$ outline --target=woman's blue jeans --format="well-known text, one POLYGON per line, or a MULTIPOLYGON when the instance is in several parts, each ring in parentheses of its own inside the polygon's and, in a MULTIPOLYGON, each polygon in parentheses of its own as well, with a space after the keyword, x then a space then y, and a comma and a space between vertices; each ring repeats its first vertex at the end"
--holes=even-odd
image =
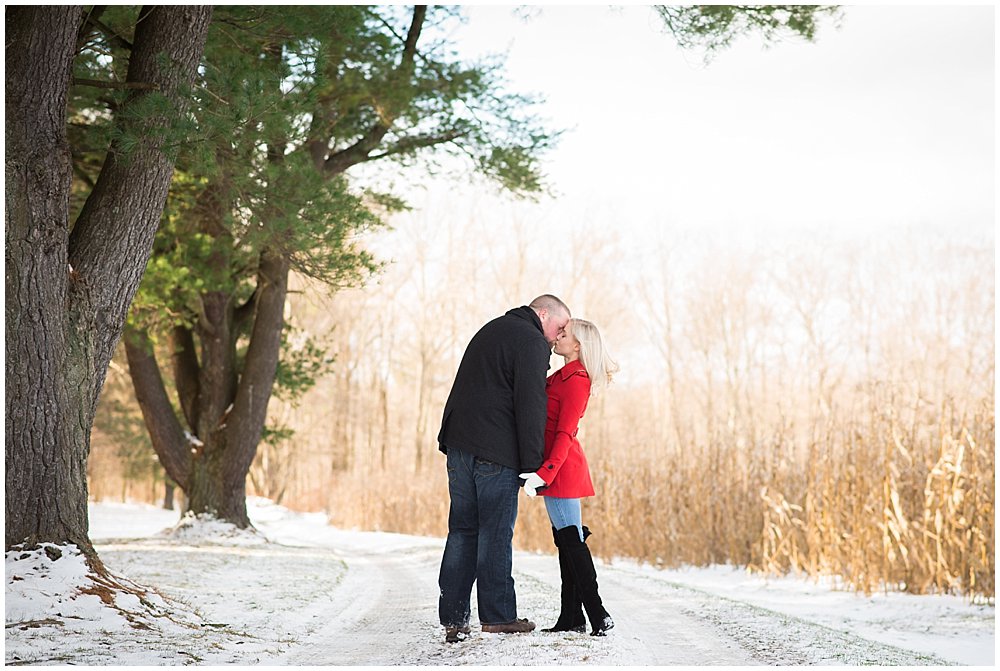
POLYGON ((479 619, 482 624, 498 624, 515 621, 517 613, 514 581, 511 575, 513 530, 516 519, 520 480, 516 470, 484 460, 454 448, 447 448, 447 464, 450 499, 449 530, 439 575, 439 619, 443 626, 464 626, 469 624, 472 583, 477 583, 477 598, 479 619))
POLYGON ((546 508, 552 527, 558 530, 570 526, 577 526, 581 541, 583 541, 581 502, 579 498, 564 498, 544 496, 546 508))

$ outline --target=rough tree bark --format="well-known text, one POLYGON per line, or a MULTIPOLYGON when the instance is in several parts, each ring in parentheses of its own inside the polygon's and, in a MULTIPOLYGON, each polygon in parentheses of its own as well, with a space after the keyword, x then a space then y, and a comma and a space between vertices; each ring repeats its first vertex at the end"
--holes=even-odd
MULTIPOLYGON (((201 314, 193 329, 176 328, 171 340, 174 379, 183 416, 179 417, 172 406, 147 332, 137 331, 124 338, 131 377, 154 448, 168 474, 187 495, 189 512, 207 513, 245 529, 251 525, 246 510, 246 479, 261 440, 280 355, 286 297, 291 260, 278 239, 259 254, 256 289, 249 303, 237 307, 234 296, 219 290, 201 295, 201 314), (246 327, 249 323, 250 339, 241 374, 237 375, 236 340, 246 327)), ((315 168, 327 179, 334 179, 354 165, 370 160, 392 125, 395 116, 387 110, 359 142, 327 157, 328 139, 313 138, 303 149, 313 155, 315 168)), ((226 234, 223 219, 230 211, 222 206, 227 186, 213 183, 198 216, 216 216, 216 221, 200 221, 200 229, 216 237, 226 234)), ((426 6, 414 7, 398 71, 407 78, 413 67, 417 44, 426 15, 426 6)), ((268 137, 268 160, 277 167, 284 160, 283 151, 288 139, 273 133, 268 137)), ((266 63, 281 58, 280 46, 274 45, 264 54, 266 63)), ((270 202, 273 210, 281 211, 281 202, 270 202)), ((270 197, 283 191, 276 185, 270 197)), ((319 111, 313 118, 326 117, 319 111)))
POLYGON ((115 346, 150 253, 173 171, 173 160, 162 151, 163 134, 185 109, 185 87, 192 81, 203 50, 212 10, 208 6, 144 7, 140 12, 129 60, 127 82, 152 85, 131 91, 115 119, 122 132, 141 138, 128 152, 112 144, 95 187, 71 230, 69 219, 70 162, 66 134, 66 102, 82 16, 80 7, 15 7, 6 9, 6 291, 7 369, 5 463, 6 547, 27 542, 75 543, 99 566, 88 536, 86 467, 96 402, 115 346), (151 94, 163 97, 163 113, 153 116, 127 115, 132 106, 151 94))
POLYGON ((82 422, 82 411, 69 407, 70 393, 65 375, 68 318, 63 308, 68 300, 69 271, 67 256, 71 171, 65 112, 81 12, 79 7, 7 7, 5 11, 6 33, 5 286, 6 356, 5 391, 5 547, 26 541, 85 542, 87 526, 85 457, 80 450, 65 449, 76 441, 71 430, 82 422))

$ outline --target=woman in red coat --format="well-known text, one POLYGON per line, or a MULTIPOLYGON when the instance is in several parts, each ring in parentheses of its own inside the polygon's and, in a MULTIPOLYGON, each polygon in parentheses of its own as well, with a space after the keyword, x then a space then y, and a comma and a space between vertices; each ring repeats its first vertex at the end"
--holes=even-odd
POLYGON ((586 458, 576 435, 590 396, 606 387, 617 367, 605 351, 599 330, 586 320, 571 319, 555 343, 553 352, 564 357, 565 365, 547 379, 547 417, 543 466, 534 473, 523 473, 526 493, 531 497, 539 493, 544 496, 559 556, 562 587, 561 612, 556 624, 545 631, 585 631, 586 622, 580 605, 586 610, 592 628, 591 635, 602 636, 615 625, 604 607, 598 591, 595 566, 585 539, 591 533, 582 523, 580 498, 595 495, 586 458))

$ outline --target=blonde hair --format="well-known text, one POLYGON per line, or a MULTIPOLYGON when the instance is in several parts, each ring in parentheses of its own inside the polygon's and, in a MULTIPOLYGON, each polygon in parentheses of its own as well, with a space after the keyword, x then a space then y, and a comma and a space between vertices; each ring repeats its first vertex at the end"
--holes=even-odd
POLYGON ((614 375, 619 369, 617 363, 611 359, 604 345, 599 331, 594 324, 586 320, 573 318, 569 322, 566 328, 576 339, 580 345, 580 360, 591 380, 591 394, 596 395, 611 383, 614 375))

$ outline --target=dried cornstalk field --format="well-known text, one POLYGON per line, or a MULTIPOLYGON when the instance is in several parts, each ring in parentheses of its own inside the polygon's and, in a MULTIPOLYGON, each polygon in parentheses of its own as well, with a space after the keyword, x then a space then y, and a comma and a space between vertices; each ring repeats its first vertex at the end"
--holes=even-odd
MULTIPOLYGON (((441 410, 466 342, 483 322, 548 290, 559 294, 575 313, 599 324, 623 371, 605 395, 592 399, 580 432, 598 494, 584 503, 584 522, 595 531, 590 545, 603 557, 627 556, 663 566, 727 563, 762 572, 833 576, 851 589, 951 593, 993 599, 995 562, 994 266, 992 237, 966 243, 929 232, 860 241, 803 239, 771 245, 679 235, 657 245, 644 240, 636 246, 594 228, 585 234, 544 244, 514 210, 509 230, 456 220, 432 207, 423 219, 401 219, 380 252, 396 259, 376 285, 323 298, 315 287, 301 284, 290 306, 290 322, 322 338, 337 356, 335 370, 294 406, 271 399, 272 421, 296 429, 294 439, 260 446, 249 488, 295 509, 325 510, 337 526, 440 536, 446 533, 448 501, 444 462, 435 442, 441 410)), ((521 549, 552 550, 551 531, 541 502, 522 498, 514 543, 521 549)), ((120 490, 119 476, 103 456, 92 471, 92 489, 120 490)), ((152 488, 143 483, 129 495, 142 499, 152 488)))

